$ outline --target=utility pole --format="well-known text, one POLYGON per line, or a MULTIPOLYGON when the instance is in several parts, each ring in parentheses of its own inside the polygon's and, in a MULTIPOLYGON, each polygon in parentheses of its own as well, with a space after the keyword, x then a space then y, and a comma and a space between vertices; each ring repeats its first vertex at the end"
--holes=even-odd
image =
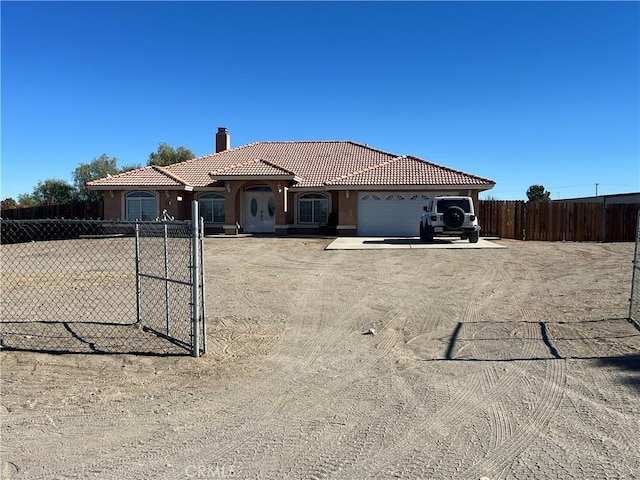
POLYGON ((599 183, 595 183, 595 196, 598 196, 598 187, 599 183))

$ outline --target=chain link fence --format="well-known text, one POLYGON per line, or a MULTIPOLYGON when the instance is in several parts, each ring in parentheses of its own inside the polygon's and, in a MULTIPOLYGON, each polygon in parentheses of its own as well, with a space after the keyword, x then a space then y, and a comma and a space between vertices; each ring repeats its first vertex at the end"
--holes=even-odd
POLYGON ((638 221, 636 229, 635 251, 633 263, 632 286, 629 317, 630 319, 640 330, 640 212, 638 212, 638 221))
MULTIPOLYGON (((204 273, 202 267, 203 240, 201 224, 190 221, 110 222, 95 220, 0 220, 1 301, 0 308, 0 348, 11 350, 81 353, 120 353, 158 355, 200 355, 205 349, 204 273)), ((194 212, 197 219, 197 205, 194 212)))

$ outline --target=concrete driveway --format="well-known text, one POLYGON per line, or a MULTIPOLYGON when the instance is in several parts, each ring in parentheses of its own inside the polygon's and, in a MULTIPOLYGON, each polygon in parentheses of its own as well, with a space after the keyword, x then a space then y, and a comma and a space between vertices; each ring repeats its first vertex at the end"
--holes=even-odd
POLYGON ((431 243, 426 243, 420 240, 419 237, 338 237, 325 248, 327 250, 358 250, 381 249, 472 249, 506 248, 507 247, 481 237, 478 242, 474 244, 466 240, 447 238, 436 239, 431 243))

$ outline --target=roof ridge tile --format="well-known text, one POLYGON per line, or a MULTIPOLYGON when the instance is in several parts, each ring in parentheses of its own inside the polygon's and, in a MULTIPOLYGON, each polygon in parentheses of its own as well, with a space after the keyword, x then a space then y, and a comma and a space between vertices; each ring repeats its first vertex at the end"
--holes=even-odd
POLYGON ((272 161, 264 159, 259 159, 259 161, 260 161, 289 174, 294 175, 296 175, 296 173, 290 170, 283 167, 272 161))
POLYGON ((182 162, 178 162, 167 166, 170 167, 180 165, 184 165, 190 163, 207 159, 229 152, 237 151, 257 144, 264 143, 259 141, 250 143, 218 152, 209 153, 204 155, 195 157, 191 159, 182 162))
POLYGON ((340 180, 356 176, 377 169, 395 162, 402 158, 406 158, 406 154, 402 156, 397 156, 391 159, 372 165, 366 167, 331 179, 324 182, 324 185, 329 185, 340 180))
POLYGON ((152 165, 151 167, 157 171, 165 175, 183 185, 187 186, 189 184, 186 182, 178 176, 167 170, 165 167, 156 165, 152 165))
POLYGON ((263 158, 257 158, 241 162, 209 172, 209 176, 214 176, 221 175, 239 168, 247 166, 253 163, 261 163, 267 166, 277 170, 293 176, 298 176, 295 172, 285 168, 278 164, 272 161, 267 160, 263 158))
POLYGON ((373 147, 372 147, 367 144, 362 144, 357 142, 351 141, 347 141, 347 142, 359 147, 366 148, 373 151, 384 154, 392 156, 395 158, 398 158, 407 155, 404 155, 400 156, 394 153, 383 150, 373 147))
POLYGON ((214 170, 210 172, 209 171, 209 175, 214 175, 218 174, 244 166, 261 161, 259 160, 261 159, 258 158, 249 160, 237 163, 214 170))

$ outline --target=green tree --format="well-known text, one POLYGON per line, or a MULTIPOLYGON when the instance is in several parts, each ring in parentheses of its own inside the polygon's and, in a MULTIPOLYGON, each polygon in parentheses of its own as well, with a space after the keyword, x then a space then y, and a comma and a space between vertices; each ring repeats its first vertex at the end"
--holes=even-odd
POLYGON ((55 204, 70 203, 77 199, 77 192, 73 185, 65 181, 56 179, 48 179, 39 182, 32 192, 31 197, 39 204, 55 204))
POLYGON ((28 193, 26 194, 20 194, 17 196, 17 200, 20 208, 38 206, 40 203, 32 194, 28 193))
POLYGON ((0 208, 4 210, 18 208, 19 206, 18 202, 11 197, 7 197, 9 198, 6 198, 0 202, 0 208))
POLYGON ((125 173, 125 172, 137 169, 142 167, 138 164, 132 164, 130 165, 125 165, 120 168, 118 173, 125 173))
POLYGON ((181 146, 176 149, 164 142, 159 144, 157 151, 150 153, 147 165, 165 166, 195 158, 195 154, 190 150, 182 146, 181 146))
POLYGON ((81 163, 73 172, 74 185, 78 193, 78 199, 90 201, 102 199, 102 192, 96 191, 90 191, 86 185, 87 182, 119 173, 117 166, 117 158, 113 157, 111 158, 107 155, 103 153, 100 157, 95 158, 89 163, 81 163))
POLYGON ((529 201, 537 201, 546 202, 550 201, 550 192, 545 190, 544 186, 540 185, 531 185, 527 190, 526 194, 529 201))

